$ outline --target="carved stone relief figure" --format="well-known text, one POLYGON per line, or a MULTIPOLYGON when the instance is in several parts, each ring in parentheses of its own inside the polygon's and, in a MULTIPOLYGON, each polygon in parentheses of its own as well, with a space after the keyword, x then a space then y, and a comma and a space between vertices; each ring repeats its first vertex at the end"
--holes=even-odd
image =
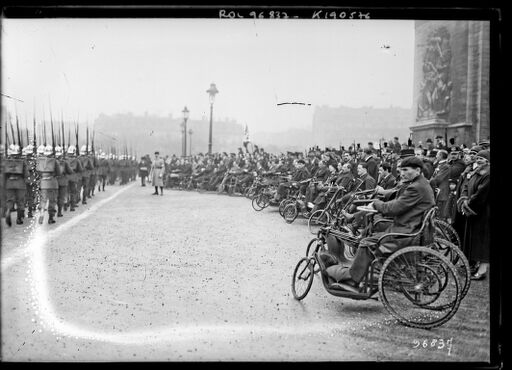
POLYGON ((417 119, 442 118, 446 118, 450 111, 451 104, 451 93, 452 83, 450 77, 451 49, 450 42, 450 36, 446 27, 439 27, 431 32, 427 39, 427 44, 422 68, 423 72, 423 81, 420 82, 420 94, 418 102, 417 119))

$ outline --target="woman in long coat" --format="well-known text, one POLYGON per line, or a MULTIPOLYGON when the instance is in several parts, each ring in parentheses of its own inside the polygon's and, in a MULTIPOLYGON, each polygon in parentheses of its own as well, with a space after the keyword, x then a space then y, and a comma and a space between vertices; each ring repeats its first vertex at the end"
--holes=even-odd
POLYGON ((467 175, 468 179, 464 183, 460 198, 457 203, 460 211, 466 218, 465 232, 463 245, 463 249, 468 259, 476 262, 478 266, 478 271, 472 275, 472 279, 479 280, 485 278, 489 265, 490 235, 490 204, 489 200, 490 190, 490 152, 487 150, 481 150, 476 156, 475 160, 477 167, 467 175))
POLYGON ((152 164, 150 173, 149 177, 152 183, 155 188, 153 195, 158 195, 158 187, 160 187, 160 195, 163 195, 164 178, 165 168, 165 163, 163 159, 159 157, 159 153, 158 150, 155 154, 155 160, 152 164))

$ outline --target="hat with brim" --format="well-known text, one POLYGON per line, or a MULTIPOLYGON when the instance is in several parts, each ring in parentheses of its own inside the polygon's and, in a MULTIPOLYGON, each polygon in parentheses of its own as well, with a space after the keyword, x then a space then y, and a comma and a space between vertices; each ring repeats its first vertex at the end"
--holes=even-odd
POLYGON ((401 162, 400 165, 401 168, 406 167, 419 168, 423 168, 423 161, 417 157, 415 156, 405 157, 401 162))
POLYGON ((486 159, 488 161, 490 161, 490 151, 488 150, 480 150, 476 155, 477 159, 478 157, 486 159))
POLYGON ((431 150, 428 155, 429 158, 435 158, 437 154, 437 150, 431 150))
POLYGON ((478 145, 471 147, 471 148, 469 152, 469 154, 475 154, 475 155, 479 152, 483 150, 483 148, 479 145, 478 145))
POLYGON ((415 152, 414 149, 402 149, 400 152, 400 158, 406 158, 411 156, 415 156, 415 152))
POLYGON ((486 140, 482 141, 477 144, 480 146, 490 146, 490 141, 486 140))

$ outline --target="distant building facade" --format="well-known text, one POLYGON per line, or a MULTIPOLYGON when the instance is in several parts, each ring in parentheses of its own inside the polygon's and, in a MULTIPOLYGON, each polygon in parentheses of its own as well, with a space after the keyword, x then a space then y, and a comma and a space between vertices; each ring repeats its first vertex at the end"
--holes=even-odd
MULTIPOLYGON (((101 145, 107 148, 112 145, 122 148, 124 143, 131 144, 137 151, 137 155, 152 153, 157 149, 164 155, 174 155, 181 156, 183 147, 182 118, 175 118, 171 115, 163 117, 147 114, 138 116, 130 113, 111 115, 100 114, 94 123, 95 130, 102 133, 96 136, 96 142, 97 146, 101 145)), ((233 120, 225 120, 223 121, 213 121, 212 135, 213 139, 212 152, 237 152, 242 143, 244 132, 244 126, 233 120)), ((207 153, 208 149, 209 121, 188 119, 187 124, 187 155, 192 151, 192 155, 203 154, 207 153), (188 133, 191 128, 192 136, 188 133)))
POLYGON ((354 143, 360 143, 363 148, 370 141, 378 144, 380 140, 388 141, 397 135, 401 142, 406 142, 409 137, 409 127, 412 114, 410 109, 397 107, 381 108, 365 107, 357 108, 343 107, 345 106, 335 107, 322 106, 316 107, 313 118, 312 137, 312 145, 317 145, 320 147, 335 147, 344 146, 347 148, 354 143))
POLYGON ((442 136, 447 141, 453 137, 456 144, 468 144, 487 139, 490 133, 489 108, 490 29, 490 23, 486 21, 415 21, 415 32, 414 105, 415 118, 410 128, 415 142, 442 136))

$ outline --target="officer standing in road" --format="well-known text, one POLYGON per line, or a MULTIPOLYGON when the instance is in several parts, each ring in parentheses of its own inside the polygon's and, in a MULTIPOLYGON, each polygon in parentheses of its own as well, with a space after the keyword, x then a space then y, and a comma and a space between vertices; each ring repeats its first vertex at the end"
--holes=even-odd
POLYGON ((159 157, 159 153, 157 150, 155 153, 155 159, 152 165, 149 176, 154 187, 155 187, 155 192, 151 195, 158 195, 158 187, 160 187, 160 195, 163 196, 163 177, 165 170, 165 164, 163 159, 159 157))

